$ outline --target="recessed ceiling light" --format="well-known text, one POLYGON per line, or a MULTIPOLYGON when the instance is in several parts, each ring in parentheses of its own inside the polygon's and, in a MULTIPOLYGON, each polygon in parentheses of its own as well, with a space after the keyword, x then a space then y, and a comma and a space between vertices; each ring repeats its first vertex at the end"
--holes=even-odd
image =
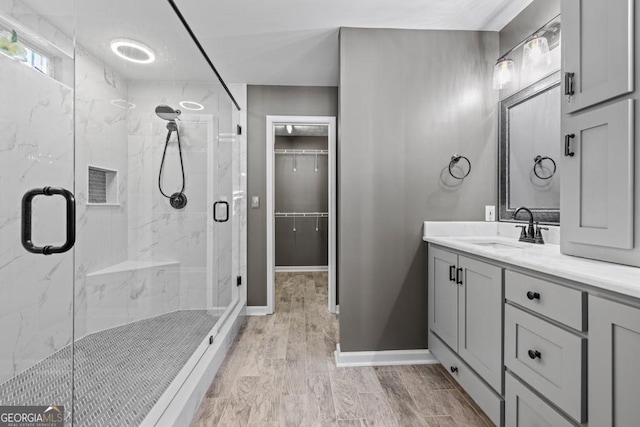
POLYGON ((190 101, 182 101, 178 103, 183 109, 188 110, 199 111, 204 109, 205 107, 201 104, 196 102, 190 101))
POLYGON ((151 63, 155 61, 155 54, 153 50, 144 44, 134 40, 123 38, 118 38, 111 41, 111 49, 115 54, 124 59, 135 63, 146 64, 151 63))

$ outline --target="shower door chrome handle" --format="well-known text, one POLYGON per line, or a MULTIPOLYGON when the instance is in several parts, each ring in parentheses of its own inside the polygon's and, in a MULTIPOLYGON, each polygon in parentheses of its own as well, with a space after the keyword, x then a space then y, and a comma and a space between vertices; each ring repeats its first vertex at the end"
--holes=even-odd
POLYGON ((22 226, 21 239, 23 247, 29 252, 37 254, 47 255, 63 253, 68 251, 74 246, 76 237, 76 214, 75 197, 71 192, 63 188, 49 187, 43 187, 30 190, 25 193, 22 199, 22 226), (66 242, 61 246, 46 245, 42 247, 38 247, 33 244, 32 237, 32 203, 34 198, 41 195, 47 196, 60 195, 66 199, 66 242))
POLYGON ((222 222, 227 222, 229 219, 229 203, 225 201, 218 201, 214 203, 213 208, 213 218, 215 222, 224 223, 222 222), (222 219, 218 219, 217 216, 218 208, 217 210, 218 205, 224 205, 225 207, 225 217, 222 219))

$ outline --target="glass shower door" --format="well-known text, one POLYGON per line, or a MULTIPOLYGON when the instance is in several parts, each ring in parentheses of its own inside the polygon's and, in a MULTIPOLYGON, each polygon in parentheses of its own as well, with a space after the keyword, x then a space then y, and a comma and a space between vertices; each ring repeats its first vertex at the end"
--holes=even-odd
POLYGON ((67 23, 74 22, 74 1, 56 2, 56 11, 41 2, 32 2, 41 9, 33 10, 17 0, 0 6, 0 83, 2 90, 0 100, 0 226, 0 407, 0 414, 15 412, 17 407, 36 406, 25 411, 41 414, 48 420, 64 419, 64 425, 71 425, 72 373, 74 254, 73 246, 75 202, 73 196, 74 189, 73 40, 65 35, 74 33, 67 23), (56 29, 52 23, 59 22, 56 29))

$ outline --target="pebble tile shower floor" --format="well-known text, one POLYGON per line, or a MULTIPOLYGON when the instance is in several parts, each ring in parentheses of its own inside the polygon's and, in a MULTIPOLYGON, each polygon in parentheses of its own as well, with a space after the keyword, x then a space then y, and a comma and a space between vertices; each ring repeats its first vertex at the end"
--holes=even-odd
POLYGON ((491 422, 441 365, 429 365, 341 368, 335 366, 333 355, 338 339, 338 318, 327 311, 327 273, 276 273, 276 313, 271 316, 248 317, 212 383, 190 427, 269 426, 384 426, 405 427, 443 426, 488 427, 491 422))
MULTIPOLYGON (((0 405, 47 405, 51 404, 64 405, 66 414, 70 415, 71 357, 75 357, 75 394, 74 417, 76 426, 136 426, 140 424, 215 324, 218 318, 204 310, 174 312, 95 333, 76 341, 73 356, 71 346, 66 347, 8 381, 0 385, 0 405), (60 396, 66 396, 63 402, 60 396)), ((71 425, 68 415, 66 425, 71 425)))

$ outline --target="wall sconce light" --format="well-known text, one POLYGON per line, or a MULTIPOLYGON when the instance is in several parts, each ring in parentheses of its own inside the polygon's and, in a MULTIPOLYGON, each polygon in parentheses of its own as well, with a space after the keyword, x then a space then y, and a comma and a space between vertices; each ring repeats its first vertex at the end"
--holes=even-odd
POLYGON ((543 26, 502 55, 498 60, 494 68, 493 83, 493 88, 497 90, 508 88, 516 81, 516 72, 514 62, 509 56, 518 48, 523 47, 522 56, 522 71, 532 71, 539 67, 547 67, 551 65, 552 61, 549 43, 552 42, 552 47, 558 47, 560 36, 560 23, 559 19, 560 15, 557 15, 543 26))
POLYGON ((496 64, 494 68, 493 83, 493 88, 498 90, 503 89, 510 87, 513 83, 515 79, 515 66, 513 60, 505 56, 499 59, 496 64))
POLYGON ((524 43, 522 70, 532 69, 539 66, 548 66, 552 63, 548 42, 545 37, 534 35, 524 43))

